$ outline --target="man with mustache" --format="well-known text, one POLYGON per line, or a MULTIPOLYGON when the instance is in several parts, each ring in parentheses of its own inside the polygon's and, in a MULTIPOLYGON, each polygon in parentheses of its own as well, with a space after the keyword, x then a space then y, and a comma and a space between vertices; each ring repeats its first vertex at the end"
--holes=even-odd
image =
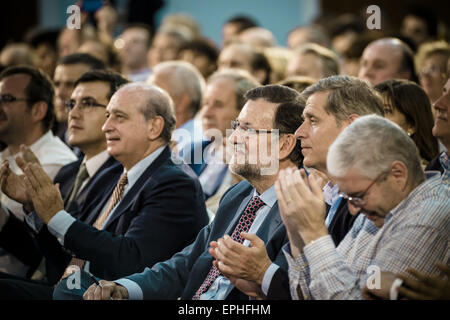
POLYGON ((215 247, 219 238, 224 237, 245 245, 252 243, 252 247, 246 247, 250 251, 255 250, 255 246, 260 247, 266 245, 268 259, 285 269, 285 261, 280 249, 287 239, 284 228, 279 217, 273 186, 280 168, 298 167, 302 160, 299 145, 293 134, 301 122, 301 114, 303 107, 303 102, 296 91, 279 85, 270 85, 251 89, 246 94, 247 101, 233 125, 234 132, 228 139, 235 146, 230 165, 231 171, 247 179, 230 188, 223 197, 213 222, 199 233, 195 242, 168 260, 157 264, 141 273, 132 275, 114 282, 100 281, 101 286, 94 284, 83 294, 85 299, 163 299, 204 299, 213 300, 236 299, 249 299, 248 295, 241 292, 235 287, 234 278, 221 274, 213 260, 209 246, 215 247), (263 146, 267 147, 267 151, 260 151, 263 146), (256 235, 263 240, 258 241, 256 235))
MULTIPOLYGON (((68 118, 69 141, 71 145, 79 148, 83 153, 83 157, 62 167, 54 179, 54 183, 58 183, 65 209, 74 217, 78 217, 89 193, 89 188, 102 172, 114 165, 116 169, 110 173, 110 183, 115 183, 119 176, 122 169, 119 163, 107 153, 105 136, 101 129, 104 120, 105 108, 114 92, 128 81, 119 74, 102 70, 93 70, 87 72, 74 82, 74 91, 66 102, 68 118)), ((39 218, 32 214, 26 217, 26 222, 21 222, 11 216, 0 234, 0 245, 30 266, 30 272, 38 266, 41 260, 40 248, 38 254, 32 247, 24 245, 18 246, 18 243, 24 243, 29 237, 37 239, 39 247, 48 249, 55 240, 48 232, 47 228, 42 228, 42 223, 39 218), (30 226, 33 231, 28 230, 30 226)), ((2 165, 2 170, 7 176, 3 189, 7 195, 30 207, 31 200, 18 176, 9 170, 9 163, 2 165)), ((57 282, 65 268, 64 259, 59 263, 54 263, 55 259, 45 259, 45 271, 42 264, 30 278, 43 281, 51 285, 57 282)), ((28 147, 21 147, 24 151, 21 160, 32 158, 34 155, 28 147)), ((0 278, 7 278, 6 275, 0 274, 0 278)))
MULTIPOLYGON (((194 240, 195 236, 208 220, 200 184, 191 169, 185 164, 174 164, 168 144, 176 122, 171 99, 166 92, 155 86, 134 83, 124 85, 113 94, 106 107, 106 120, 101 128, 105 135, 108 154, 115 158, 123 167, 115 181, 111 181, 112 167, 103 173, 90 188, 88 205, 82 208, 81 212, 76 218, 67 212, 58 190, 37 164, 24 165, 26 191, 30 196, 34 210, 50 232, 64 248, 64 253, 55 257, 60 259, 66 268, 58 286, 69 292, 78 291, 90 281, 90 273, 102 278, 113 279, 141 271, 146 267, 167 259, 194 240)), ((0 281, 0 292, 10 297, 25 296, 30 299, 52 299, 54 286, 0 281)), ((71 96, 76 99, 75 112, 84 104, 80 96, 71 96)))
POLYGON ((288 233, 290 245, 284 248, 289 264, 289 277, 292 296, 297 299, 363 299, 361 289, 366 285, 376 285, 382 281, 391 281, 384 287, 391 288, 395 279, 383 279, 380 270, 396 273, 403 272, 408 266, 425 273, 437 273, 439 269, 431 262, 442 261, 448 265, 450 210, 449 185, 437 174, 426 180, 415 144, 396 124, 378 116, 370 115, 356 120, 341 133, 329 149, 327 159, 327 170, 341 191, 341 197, 347 199, 351 214, 361 212, 343 241, 336 247, 322 222, 325 212, 322 193, 316 181, 307 178, 304 172, 288 170, 281 173, 276 185, 277 194, 280 204, 280 211, 288 233), (373 277, 382 277, 373 282, 373 277))
MULTIPOLYGON (((377 114, 382 115, 382 102, 372 88, 364 82, 354 77, 340 76, 334 76, 320 80, 302 91, 302 97, 307 100, 302 116, 304 120, 295 133, 296 138, 301 141, 302 153, 304 157, 303 164, 310 175, 318 171, 327 182, 323 189, 323 193, 327 208, 325 224, 335 244, 338 245, 351 227, 356 217, 349 214, 346 200, 339 197, 339 188, 329 176, 326 165, 326 159, 329 147, 342 131, 351 123, 360 116, 370 114, 377 114)), ((230 273, 234 276, 247 280, 251 278, 246 270, 259 269, 261 268, 265 270, 257 281, 261 283, 261 290, 271 299, 289 299, 289 292, 284 290, 287 286, 288 276, 282 269, 266 260, 257 259, 258 268, 254 268, 255 262, 252 261, 253 266, 248 264, 249 259, 237 248, 233 248, 240 253, 234 260, 225 254, 227 247, 219 245, 217 251, 224 257, 220 259, 222 264, 229 267, 221 270, 230 273)))
MULTIPOLYGON (((408 287, 402 286, 398 287, 398 293, 410 299, 449 299, 450 295, 450 280, 447 275, 447 279, 434 275, 426 274, 410 267, 396 275, 391 272, 383 272, 383 276, 390 279, 395 278, 401 278, 408 287), (419 280, 412 279, 410 274, 414 276, 419 280)), ((450 179, 450 168, 449 155, 448 151, 450 147, 450 124, 449 120, 450 110, 450 80, 447 81, 442 94, 433 105, 436 112, 435 124, 432 130, 435 137, 437 137, 446 149, 427 166, 426 170, 438 170, 441 172, 442 182, 448 186, 450 179)), ((383 290, 383 282, 380 290, 375 288, 370 289, 366 286, 363 290, 363 294, 372 298, 389 298, 390 288, 383 290)), ((437 262, 436 265, 443 273, 448 275, 449 271, 449 267, 442 263, 437 262)), ((433 260, 428 263, 432 264, 433 260)))

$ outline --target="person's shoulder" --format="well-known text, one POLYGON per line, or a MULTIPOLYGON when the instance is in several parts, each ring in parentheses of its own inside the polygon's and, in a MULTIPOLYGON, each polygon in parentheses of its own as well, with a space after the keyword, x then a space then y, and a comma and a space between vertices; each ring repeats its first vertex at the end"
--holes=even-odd
POLYGON ((59 163, 66 164, 77 160, 78 158, 68 146, 58 137, 51 134, 47 142, 40 145, 38 149, 34 151, 36 155, 42 164, 47 163, 59 163))
POLYGON ((166 183, 170 181, 180 180, 191 181, 197 181, 198 179, 196 175, 189 165, 188 165, 183 161, 174 161, 170 154, 169 157, 163 160, 160 165, 157 167, 151 175, 161 183, 166 183))
POLYGON ((438 175, 435 175, 424 182, 419 190, 416 190, 416 196, 403 210, 409 213, 408 223, 441 229, 445 229, 450 228, 450 207, 449 186, 443 183, 438 175))
POLYGON ((254 187, 246 180, 243 180, 239 182, 230 187, 223 195, 220 202, 230 200, 235 197, 242 194, 249 195, 251 191, 252 191, 254 187))

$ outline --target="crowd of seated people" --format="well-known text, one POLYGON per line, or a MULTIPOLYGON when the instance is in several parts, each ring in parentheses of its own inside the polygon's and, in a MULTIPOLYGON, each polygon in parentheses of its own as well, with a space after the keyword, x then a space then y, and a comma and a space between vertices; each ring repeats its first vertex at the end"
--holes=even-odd
POLYGON ((450 299, 450 77, 450 46, 445 29, 428 10, 406 10, 400 29, 367 30, 364 19, 351 13, 335 17, 330 24, 319 18, 307 25, 294 25, 286 33, 286 44, 278 43, 273 33, 248 15, 230 16, 221 26, 221 43, 205 37, 199 23, 187 13, 167 15, 156 29, 144 23, 122 24, 113 4, 104 4, 95 15, 95 24, 84 18, 80 29, 31 29, 22 39, 9 42, 0 51, 0 299, 42 300, 179 299, 187 300, 420 299, 450 299))

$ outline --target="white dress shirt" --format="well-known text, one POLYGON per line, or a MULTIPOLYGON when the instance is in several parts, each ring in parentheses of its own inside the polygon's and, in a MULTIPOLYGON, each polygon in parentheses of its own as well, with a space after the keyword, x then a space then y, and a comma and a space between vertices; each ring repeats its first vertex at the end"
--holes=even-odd
MULTIPOLYGON (((60 168, 69 163, 77 160, 77 158, 70 148, 66 145, 56 136, 55 137, 50 129, 47 133, 29 147, 39 160, 46 174, 53 180, 60 168)), ((0 271, 19 276, 24 276, 29 268, 13 256, 7 253, 0 248, 0 271)), ((24 220, 25 216, 22 204, 11 199, 0 191, 0 197, 1 205, 4 210, 0 211, 1 218, 0 219, 0 232, 6 222, 9 216, 7 209, 20 219, 24 220)), ((23 155, 20 152, 13 155, 8 147, 2 152, 0 152, 0 161, 8 160, 11 171, 19 175, 24 174, 15 161, 15 157, 23 155)))

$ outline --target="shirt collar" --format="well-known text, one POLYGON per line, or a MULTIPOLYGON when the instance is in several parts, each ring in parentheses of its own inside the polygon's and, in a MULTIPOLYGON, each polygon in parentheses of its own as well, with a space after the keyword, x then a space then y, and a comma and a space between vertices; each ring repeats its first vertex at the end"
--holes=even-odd
MULTIPOLYGON (((50 130, 42 136, 36 141, 33 144, 29 146, 29 148, 32 152, 36 154, 39 149, 44 145, 48 143, 53 137, 53 134, 51 130, 50 130)), ((3 153, 3 157, 6 158, 18 156, 21 156, 22 154, 21 152, 17 153, 17 156, 12 154, 10 149, 8 148, 6 149, 5 149, 3 153)))
POLYGON ((385 223, 393 216, 400 212, 404 211, 403 208, 411 201, 421 201, 422 194, 429 188, 429 184, 437 183, 441 178, 439 172, 428 171, 427 174, 428 175, 427 179, 410 192, 408 196, 401 201, 396 207, 392 209, 385 219, 385 223))
POLYGON ((334 202, 339 196, 339 188, 337 184, 333 184, 330 180, 323 188, 323 192, 325 201, 327 204, 332 205, 334 202))
POLYGON ((89 175, 89 177, 93 177, 103 164, 108 160, 109 156, 109 155, 106 149, 88 160, 86 160, 86 156, 84 157, 83 162, 85 165, 89 175))
POLYGON ((128 186, 132 186, 139 178, 142 174, 152 163, 162 152, 165 149, 166 145, 164 145, 157 149, 146 157, 141 160, 137 163, 128 171, 125 168, 123 172, 127 172, 128 184, 128 186))
POLYGON ((53 134, 51 130, 50 130, 39 139, 29 147, 32 152, 35 153, 40 149, 53 138, 54 135, 53 134))
POLYGON ((275 188, 273 184, 270 188, 263 192, 263 194, 259 195, 255 188, 252 196, 259 196, 260 198, 264 203, 266 205, 271 208, 272 208, 275 203, 277 200, 275 190, 275 188))

